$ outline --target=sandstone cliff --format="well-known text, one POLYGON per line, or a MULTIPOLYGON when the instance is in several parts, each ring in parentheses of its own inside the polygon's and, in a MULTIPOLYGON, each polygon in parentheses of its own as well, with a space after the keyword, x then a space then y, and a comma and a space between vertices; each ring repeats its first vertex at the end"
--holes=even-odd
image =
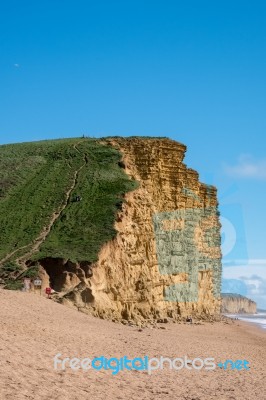
POLYGON ((216 314, 220 311, 221 258, 220 243, 220 226, 217 205, 216 188, 199 183, 198 173, 186 167, 183 161, 186 149, 184 145, 168 139, 115 138, 103 141, 103 145, 116 147, 124 155, 121 164, 127 174, 139 182, 139 188, 125 195, 125 200, 115 222, 117 237, 103 246, 99 254, 98 262, 94 263, 73 264, 66 260, 45 259, 40 261, 44 285, 50 281, 55 290, 60 291, 59 300, 64 303, 103 318, 134 320, 144 320, 171 317, 175 319, 190 314, 200 317, 216 314))
POLYGON ((226 294, 222 294, 222 312, 224 313, 237 314, 242 314, 246 313, 249 314, 253 314, 257 312, 256 307, 257 307, 255 302, 241 295, 236 294, 224 293, 226 294))

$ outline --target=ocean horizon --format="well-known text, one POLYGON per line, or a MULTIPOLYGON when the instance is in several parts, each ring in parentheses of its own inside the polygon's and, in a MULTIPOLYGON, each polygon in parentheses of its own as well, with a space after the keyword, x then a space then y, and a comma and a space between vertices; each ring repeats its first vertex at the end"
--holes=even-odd
POLYGON ((266 330, 266 310, 265 312, 263 311, 264 312, 259 312, 255 314, 223 314, 226 316, 233 319, 237 318, 239 320, 254 324, 255 324, 262 328, 266 330))

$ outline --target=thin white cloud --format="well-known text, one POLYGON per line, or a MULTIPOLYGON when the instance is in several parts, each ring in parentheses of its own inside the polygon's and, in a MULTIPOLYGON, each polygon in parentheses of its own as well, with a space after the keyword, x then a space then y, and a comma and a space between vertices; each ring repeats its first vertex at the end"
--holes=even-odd
POLYGON ((265 296, 266 294, 266 279, 264 279, 260 276, 254 275, 249 276, 251 277, 240 277, 239 279, 245 282, 248 291, 251 297, 252 296, 265 296))
POLYGON ((238 266, 233 265, 229 267, 223 268, 223 277, 227 279, 242 279, 243 277, 247 278, 254 277, 254 276, 259 277, 263 279, 266 279, 266 263, 258 265, 248 263, 250 264, 242 265, 243 266, 237 265, 238 266))
POLYGON ((227 175, 237 178, 248 178, 255 179, 266 180, 266 159, 254 160, 252 156, 248 155, 241 155, 238 160, 237 164, 232 166, 226 165, 224 166, 224 170, 227 175))
POLYGON ((250 259, 246 258, 248 259, 237 259, 227 260, 227 259, 223 261, 223 267, 227 268, 230 267, 242 266, 255 265, 264 265, 266 268, 266 259, 250 259))
POLYGON ((226 281, 235 280, 243 283, 246 290, 246 296, 251 299, 256 301, 258 308, 266 309, 266 260, 249 260, 249 263, 244 265, 232 265, 223 269, 223 277, 226 281), (258 261, 252 263, 251 261, 258 261))

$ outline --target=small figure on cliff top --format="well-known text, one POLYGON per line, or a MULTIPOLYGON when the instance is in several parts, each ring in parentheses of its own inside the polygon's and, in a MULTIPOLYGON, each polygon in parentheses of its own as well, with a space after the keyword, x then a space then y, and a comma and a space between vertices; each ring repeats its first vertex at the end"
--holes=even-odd
POLYGON ((74 201, 77 202, 81 201, 82 199, 80 195, 76 195, 74 198, 74 201))

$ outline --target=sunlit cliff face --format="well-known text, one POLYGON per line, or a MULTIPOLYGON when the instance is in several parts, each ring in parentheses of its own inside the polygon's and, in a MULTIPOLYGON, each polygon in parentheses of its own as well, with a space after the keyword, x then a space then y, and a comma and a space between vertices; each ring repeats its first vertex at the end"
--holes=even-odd
POLYGON ((111 145, 119 149, 123 157, 122 166, 128 175, 139 182, 139 188, 125 195, 125 201, 117 216, 115 225, 117 237, 103 246, 99 254, 98 262, 90 267, 90 275, 80 273, 65 274, 67 281, 62 283, 62 302, 77 306, 84 311, 105 318, 133 320, 143 320, 170 317, 175 319, 191 314, 203 318, 220 312, 221 259, 220 242, 220 224, 217 209, 216 188, 199 183, 197 172, 186 167, 183 160, 186 149, 184 145, 168 139, 115 138, 106 140, 103 145, 111 145))

